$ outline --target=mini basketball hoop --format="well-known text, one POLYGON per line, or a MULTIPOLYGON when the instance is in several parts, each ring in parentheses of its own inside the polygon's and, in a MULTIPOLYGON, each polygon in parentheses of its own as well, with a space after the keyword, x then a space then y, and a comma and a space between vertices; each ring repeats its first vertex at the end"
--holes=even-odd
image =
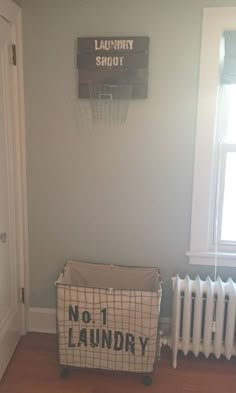
POLYGON ((107 84, 89 84, 89 99, 91 107, 92 122, 95 124, 108 125, 118 125, 124 123, 126 120, 130 101, 132 93, 132 85, 128 84, 119 85, 107 84))

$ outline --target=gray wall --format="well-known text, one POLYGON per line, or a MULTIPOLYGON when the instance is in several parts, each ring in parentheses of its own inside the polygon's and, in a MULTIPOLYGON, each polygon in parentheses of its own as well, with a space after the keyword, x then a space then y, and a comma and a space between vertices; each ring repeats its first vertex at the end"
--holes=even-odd
MULTIPOLYGON (((26 109, 27 154, 31 301, 32 306, 55 307, 55 293, 54 282, 67 259, 72 258, 87 261, 146 266, 160 266, 164 284, 162 316, 170 316, 171 294, 171 277, 177 273, 206 276, 209 272, 213 276, 213 269, 189 266, 185 253, 189 249, 192 183, 197 99, 202 12, 203 6, 236 5, 236 1, 170 0, 22 0, 23 14, 24 66, 26 109), (148 35, 150 39, 149 95, 147 100, 131 102, 128 119, 124 126, 98 129, 87 129, 78 123, 77 92, 76 41, 78 36, 90 36, 96 35, 148 35)), ((233 274, 231 269, 218 269, 223 279, 233 274)))
POLYGON ((18 6, 22 7, 22 0, 13 0, 13 2, 15 2, 18 6))

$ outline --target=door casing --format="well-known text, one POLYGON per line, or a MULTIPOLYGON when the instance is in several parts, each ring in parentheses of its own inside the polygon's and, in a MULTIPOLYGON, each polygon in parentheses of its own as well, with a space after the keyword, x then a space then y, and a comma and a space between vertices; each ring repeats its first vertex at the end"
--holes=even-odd
POLYGON ((12 160, 14 166, 13 171, 10 175, 13 178, 9 179, 14 183, 15 195, 13 195, 15 206, 15 216, 16 234, 13 246, 17 257, 17 265, 19 277, 19 288, 24 288, 24 304, 21 305, 21 335, 25 334, 28 330, 29 322, 29 271, 28 248, 28 228, 27 205, 26 165, 25 120, 24 97, 23 72, 22 28, 22 19, 21 8, 16 5, 12 0, 0 0, 0 16, 10 23, 10 27, 12 44, 16 44, 16 64, 13 68, 13 106, 14 126, 13 135, 11 135, 12 143, 12 157, 14 154, 14 160, 12 160))

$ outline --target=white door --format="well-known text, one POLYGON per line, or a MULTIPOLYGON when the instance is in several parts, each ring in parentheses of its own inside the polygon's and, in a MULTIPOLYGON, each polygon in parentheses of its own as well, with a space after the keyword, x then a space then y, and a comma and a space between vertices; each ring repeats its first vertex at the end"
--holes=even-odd
POLYGON ((13 104, 13 97, 12 93, 13 81, 12 65, 10 61, 10 50, 11 46, 10 27, 9 23, 0 16, 0 380, 15 349, 21 334, 21 308, 19 296, 17 270, 16 239, 14 184, 14 176, 13 172, 14 164, 14 157, 12 143, 14 127, 13 104))

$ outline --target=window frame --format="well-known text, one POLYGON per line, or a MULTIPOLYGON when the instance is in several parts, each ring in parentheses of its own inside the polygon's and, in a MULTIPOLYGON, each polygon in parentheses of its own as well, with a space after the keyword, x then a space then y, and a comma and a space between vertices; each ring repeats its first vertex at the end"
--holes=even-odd
POLYGON ((191 229, 190 250, 186 253, 189 258, 190 264, 205 265, 215 265, 216 261, 219 266, 225 266, 236 267, 236 247, 222 245, 218 244, 215 240, 218 236, 213 227, 213 223, 215 215, 216 206, 217 173, 219 152, 220 146, 219 141, 218 122, 216 118, 218 101, 222 96, 222 92, 219 83, 219 50, 224 30, 236 30, 236 7, 214 7, 203 9, 203 17, 199 85, 196 133, 193 187, 192 206, 191 229))

